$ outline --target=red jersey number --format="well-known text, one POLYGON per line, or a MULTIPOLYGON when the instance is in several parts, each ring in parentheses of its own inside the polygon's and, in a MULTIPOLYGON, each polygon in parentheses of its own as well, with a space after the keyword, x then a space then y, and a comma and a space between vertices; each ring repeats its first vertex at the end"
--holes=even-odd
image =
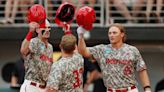
POLYGON ((80 72, 82 74, 81 70, 82 72, 82 68, 79 70, 74 70, 73 73, 75 75, 75 79, 76 81, 77 82, 73 83, 73 88, 75 88, 79 87, 82 83, 81 79, 79 78, 80 72))

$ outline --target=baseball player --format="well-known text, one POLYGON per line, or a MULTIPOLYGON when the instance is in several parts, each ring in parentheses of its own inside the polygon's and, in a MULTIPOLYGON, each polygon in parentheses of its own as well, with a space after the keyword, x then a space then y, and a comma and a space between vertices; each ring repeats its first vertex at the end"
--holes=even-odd
POLYGON ((60 43, 60 47, 62 55, 61 59, 53 63, 48 80, 47 84, 47 88, 46 92, 83 92, 83 78, 84 61, 83 57, 75 50, 76 48, 76 37, 71 34, 68 34, 63 36, 60 43))
MULTIPOLYGON (((90 13, 92 11, 83 11, 79 10, 80 15, 76 18, 82 18, 79 16, 84 15, 81 17, 85 16, 83 19, 81 24, 80 27, 78 27, 77 31, 79 39, 78 44, 78 49, 79 51, 84 57, 96 59, 102 71, 103 80, 108 92, 139 92, 136 86, 137 86, 137 82, 135 76, 135 70, 138 71, 140 78, 143 87, 145 92, 151 92, 150 84, 145 63, 140 53, 136 47, 124 43, 125 39, 125 32, 124 27, 120 24, 113 24, 109 29, 108 34, 109 40, 111 44, 104 45, 104 44, 93 46, 95 47, 91 47, 87 48, 84 39, 83 34, 87 29, 85 28, 92 28, 92 25, 82 25, 86 17, 95 16, 90 13), (84 14, 81 12, 85 12, 84 14)), ((93 9, 89 9, 87 10, 91 10, 93 9)), ((78 21, 76 22, 80 22, 82 21, 78 21)))
POLYGON ((76 37, 71 34, 72 33, 70 30, 70 25, 69 25, 73 20, 75 12, 75 10, 74 6, 66 2, 67 3, 62 3, 59 7, 56 12, 55 21, 58 26, 63 27, 63 29, 66 35, 62 37, 62 39, 60 43, 60 47, 62 55, 62 58, 53 64, 51 69, 47 84, 47 88, 46 92, 82 92, 83 82, 82 77, 83 69, 83 65, 84 61, 82 56, 78 53, 75 50, 77 46, 76 45, 76 37))
POLYGON ((21 53, 24 59, 25 69, 25 78, 24 82, 21 87, 20 92, 45 92, 46 83, 48 78, 48 75, 50 71, 53 59, 52 60, 53 53, 53 49, 52 45, 48 42, 48 37, 49 39, 50 35, 51 26, 49 22, 44 16, 45 16, 45 12, 42 6, 40 5, 36 5, 31 8, 30 9, 30 15, 28 16, 29 20, 34 20, 29 22, 29 31, 26 37, 22 43, 21 48, 21 53), (35 31, 38 37, 32 38, 32 36, 35 31), (32 13, 34 14, 31 14, 32 13), (34 19, 31 19, 32 18, 34 19))

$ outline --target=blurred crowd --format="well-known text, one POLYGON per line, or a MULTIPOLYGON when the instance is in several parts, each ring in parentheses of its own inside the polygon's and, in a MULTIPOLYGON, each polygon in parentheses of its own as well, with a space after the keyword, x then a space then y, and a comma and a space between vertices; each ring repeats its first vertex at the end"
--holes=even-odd
MULTIPOLYGON (((102 0, 104 1, 98 0, 0 0, 1 7, 0 8, 0 24, 11 24, 19 22, 19 21, 16 20, 23 20, 20 22, 27 22, 26 17, 27 12, 29 7, 34 4, 39 3, 37 4, 42 4, 45 6, 47 6, 48 12, 47 10, 48 15, 48 19, 49 17, 52 21, 54 16, 57 8, 62 2, 67 2, 71 3, 76 6, 76 10, 78 10, 78 8, 82 6, 87 5, 94 8, 94 9, 99 11, 95 14, 98 16, 100 16, 101 12, 100 11, 101 10, 96 7, 101 7, 101 5, 104 5, 104 11, 106 6, 107 7, 108 7, 109 14, 108 14, 110 18, 113 18, 113 20, 118 20, 116 19, 122 18, 125 20, 124 23, 136 23, 140 22, 149 23, 153 22, 158 23, 163 23, 163 12, 164 1, 162 0, 102 0), (97 13, 99 12, 100 14, 97 13), (155 21, 150 21, 153 20, 155 21)), ((114 21, 117 22, 121 22, 119 21, 114 21)))
POLYGON ((162 19, 161 15, 163 8, 164 1, 162 0, 110 0, 110 2, 109 3, 114 5, 117 10, 121 11, 120 14, 126 18, 128 22, 138 22, 137 17, 141 16, 142 13, 144 17, 145 15, 145 18, 146 22, 150 22, 150 17, 152 16, 156 16, 156 21, 160 23, 163 23, 163 17, 162 19))
MULTIPOLYGON (((27 22, 26 17, 27 12, 29 7, 34 4, 38 3, 39 4, 43 4, 47 9, 48 17, 52 22, 55 15, 57 7, 63 2, 67 2, 71 3, 76 6, 76 10, 77 10, 82 6, 87 5, 94 8, 96 11, 97 9, 96 15, 99 16, 100 16, 102 12, 100 10, 102 9, 98 9, 103 5, 104 9, 107 8, 109 12, 109 14, 105 14, 108 16, 112 18, 114 22, 121 22, 119 21, 114 21, 120 18, 122 18, 125 20, 124 23, 141 23, 139 22, 149 23, 153 22, 154 23, 163 23, 164 19, 164 0, 102 0, 104 1, 100 0, 0 0, 0 24, 11 24, 16 23, 21 21, 21 24, 23 21, 23 23, 27 22), (103 2, 105 4, 100 4, 103 2), (99 12, 100 14, 97 13, 99 12), (117 11, 117 15, 116 13, 117 11)), ((106 18, 106 16, 104 16, 104 21, 106 18)))

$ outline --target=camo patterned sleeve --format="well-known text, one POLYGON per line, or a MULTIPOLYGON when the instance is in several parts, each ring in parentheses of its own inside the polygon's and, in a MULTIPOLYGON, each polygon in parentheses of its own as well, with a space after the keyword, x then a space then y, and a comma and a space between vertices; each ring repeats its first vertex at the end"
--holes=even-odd
POLYGON ((102 47, 104 47, 104 45, 102 43, 101 45, 97 45, 93 47, 88 47, 88 48, 90 52, 97 61, 99 61, 99 60, 102 56, 103 54, 102 47))
POLYGON ((59 84, 62 79, 62 72, 59 67, 60 67, 58 63, 60 62, 54 62, 51 68, 51 69, 48 79, 47 83, 47 87, 50 88, 57 90, 59 89, 59 84))
POLYGON ((30 41, 29 48, 32 53, 37 53, 37 47, 36 49, 37 45, 37 41, 38 43, 37 39, 31 39, 30 41))
POLYGON ((136 65, 136 69, 137 71, 141 71, 145 69, 146 69, 146 65, 139 51, 136 47, 134 47, 135 59, 136 65))

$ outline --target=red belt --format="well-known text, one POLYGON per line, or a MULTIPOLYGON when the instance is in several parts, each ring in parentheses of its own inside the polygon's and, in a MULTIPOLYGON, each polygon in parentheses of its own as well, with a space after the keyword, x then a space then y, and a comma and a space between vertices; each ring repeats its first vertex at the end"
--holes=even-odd
POLYGON ((114 89, 110 88, 109 87, 108 92, 127 92, 129 91, 127 90, 131 90, 136 88, 136 86, 131 86, 130 89, 127 88, 123 89, 125 88, 121 89, 114 89))
MULTIPOLYGON (((46 85, 38 85, 39 88, 45 89, 46 87, 46 85)), ((37 86, 37 84, 39 83, 31 82, 30 85, 38 87, 37 86)))

